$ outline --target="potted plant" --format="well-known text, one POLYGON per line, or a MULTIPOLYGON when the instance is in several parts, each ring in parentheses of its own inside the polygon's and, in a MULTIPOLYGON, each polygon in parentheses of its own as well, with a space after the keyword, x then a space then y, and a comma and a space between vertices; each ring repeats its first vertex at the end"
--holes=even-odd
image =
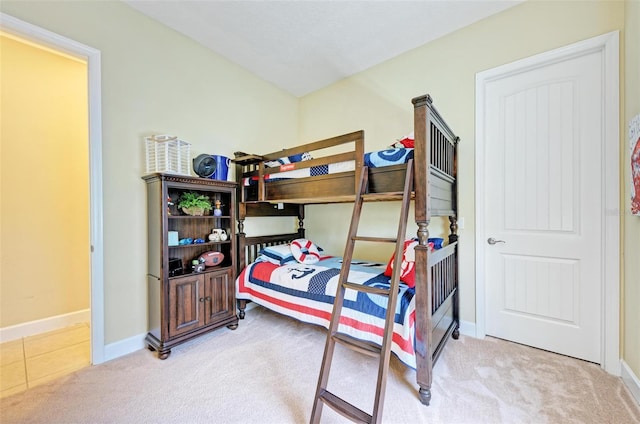
POLYGON ((186 214, 194 216, 200 216, 204 215, 205 211, 208 212, 212 209, 212 206, 208 196, 207 196, 193 192, 184 192, 181 196, 178 205, 186 214))

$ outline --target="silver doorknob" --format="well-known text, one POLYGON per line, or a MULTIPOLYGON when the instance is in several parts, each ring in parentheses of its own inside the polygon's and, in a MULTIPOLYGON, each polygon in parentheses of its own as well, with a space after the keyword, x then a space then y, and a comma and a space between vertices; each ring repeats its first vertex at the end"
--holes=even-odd
POLYGON ((488 244, 493 245, 495 245, 497 243, 507 243, 503 240, 496 240, 495 238, 491 237, 487 239, 488 244))

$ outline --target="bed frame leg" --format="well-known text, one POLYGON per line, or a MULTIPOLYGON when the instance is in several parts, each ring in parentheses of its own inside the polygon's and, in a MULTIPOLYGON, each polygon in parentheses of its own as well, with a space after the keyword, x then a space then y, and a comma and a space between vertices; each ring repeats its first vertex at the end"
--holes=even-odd
POLYGON ((460 334, 459 329, 457 326, 452 333, 452 337, 453 339, 458 340, 460 334))
POLYGON ((420 400, 420 402, 426 406, 430 406, 429 405, 431 398, 431 392, 430 388, 428 388, 420 387, 419 391, 418 392, 420 400))
POLYGON ((239 312, 238 316, 240 320, 245 318, 245 312, 247 301, 245 300, 239 299, 241 300, 237 300, 237 304, 239 312))

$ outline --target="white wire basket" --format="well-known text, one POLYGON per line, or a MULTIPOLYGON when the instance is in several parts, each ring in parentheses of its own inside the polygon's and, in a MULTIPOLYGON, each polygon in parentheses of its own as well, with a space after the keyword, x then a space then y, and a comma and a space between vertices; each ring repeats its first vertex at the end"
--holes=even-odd
POLYGON ((146 173, 150 173, 159 172, 191 176, 191 169, 190 144, 174 136, 166 135, 154 135, 149 137, 145 137, 146 159, 146 173))

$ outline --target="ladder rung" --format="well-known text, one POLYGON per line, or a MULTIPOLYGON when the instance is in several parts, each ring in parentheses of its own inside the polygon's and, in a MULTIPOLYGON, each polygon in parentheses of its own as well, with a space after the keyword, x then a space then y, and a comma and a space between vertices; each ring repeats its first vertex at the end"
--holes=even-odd
POLYGON ((351 282, 346 282, 342 284, 346 288, 361 292, 372 294, 376 294, 385 296, 389 296, 390 290, 389 288, 384 288, 353 283, 351 282))
POLYGON ((381 347, 371 342, 360 340, 342 333, 336 333, 331 337, 337 342, 355 351, 368 355, 368 356, 379 357, 381 353, 381 347))
POLYGON ((397 243, 397 238, 374 237, 362 236, 354 236, 353 239, 355 241, 361 241, 378 242, 397 243))
POLYGON ((372 422, 372 416, 361 410, 355 406, 347 402, 328 391, 323 389, 319 396, 322 401, 337 412, 350 419, 351 421, 359 423, 368 424, 372 422))

